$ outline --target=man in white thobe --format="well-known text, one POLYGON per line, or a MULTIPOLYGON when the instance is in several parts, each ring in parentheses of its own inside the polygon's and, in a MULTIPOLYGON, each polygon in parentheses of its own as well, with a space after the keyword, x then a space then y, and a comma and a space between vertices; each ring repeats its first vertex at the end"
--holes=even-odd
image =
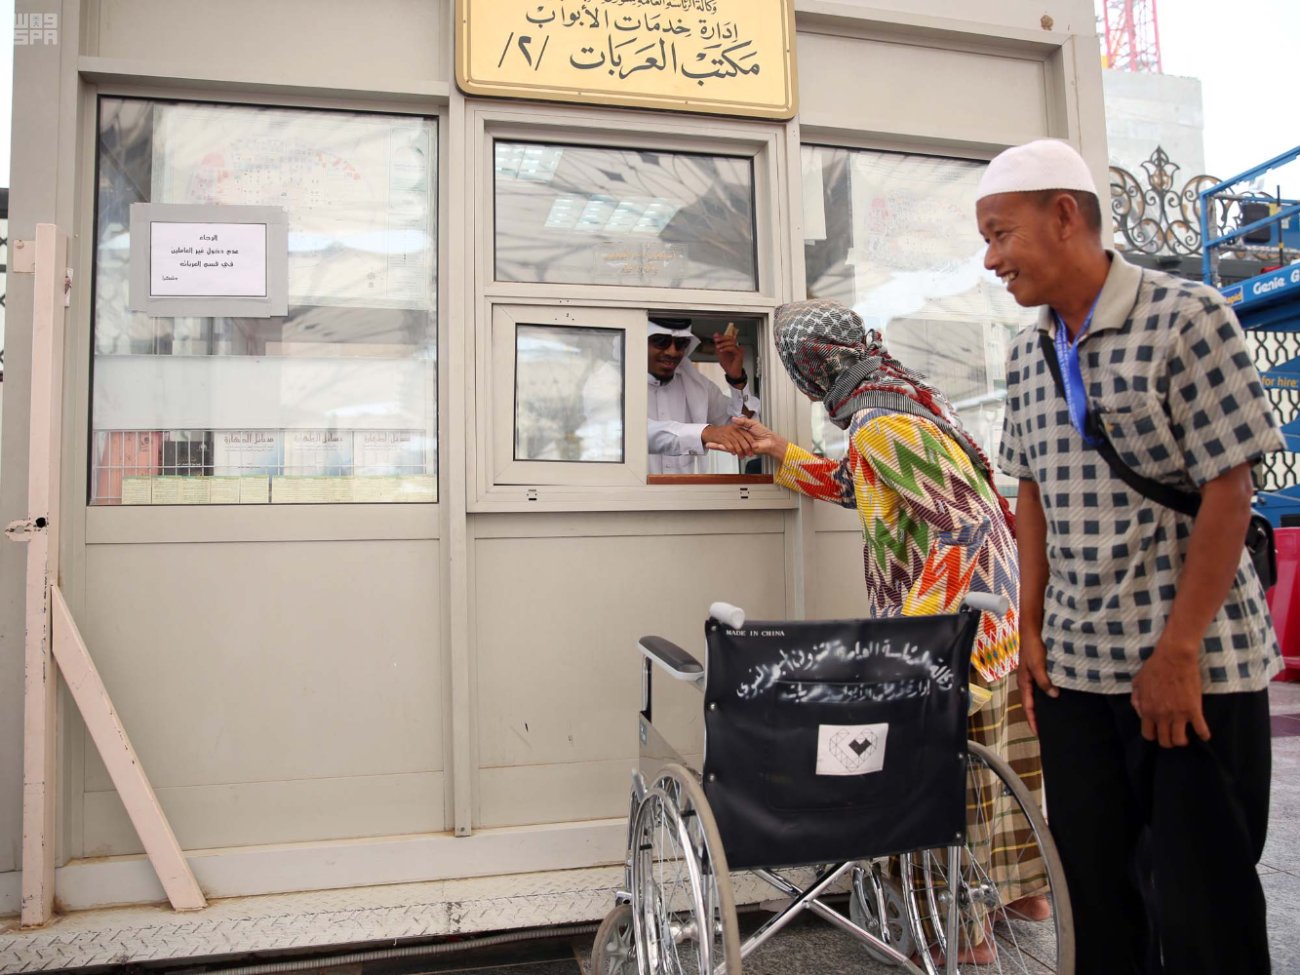
POLYGON ((752 441, 745 431, 731 423, 732 416, 757 415, 761 403, 752 393, 744 365, 744 356, 735 336, 722 333, 713 336, 719 362, 731 391, 729 395, 685 361, 701 342, 691 331, 689 319, 651 318, 648 328, 648 471, 652 474, 692 474, 706 471, 702 458, 711 447, 743 458, 752 453, 752 441))

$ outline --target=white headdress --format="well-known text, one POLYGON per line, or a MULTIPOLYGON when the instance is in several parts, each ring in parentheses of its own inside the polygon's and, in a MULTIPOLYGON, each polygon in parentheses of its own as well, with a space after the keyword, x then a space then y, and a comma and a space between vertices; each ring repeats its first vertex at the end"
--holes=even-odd
POLYGON ((1008 149, 992 160, 982 176, 977 189, 976 200, 996 194, 1050 190, 1084 191, 1096 195, 1097 191, 1091 172, 1083 159, 1073 147, 1059 140, 1041 139, 1008 149))

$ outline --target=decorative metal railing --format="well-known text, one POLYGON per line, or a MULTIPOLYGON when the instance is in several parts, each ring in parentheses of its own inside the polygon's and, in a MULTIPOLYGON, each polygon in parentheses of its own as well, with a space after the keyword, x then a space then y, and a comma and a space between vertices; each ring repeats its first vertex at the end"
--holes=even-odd
MULTIPOLYGON (((1247 340, 1252 349, 1256 368, 1263 373, 1300 357, 1300 334, 1275 332, 1248 331, 1247 340)), ((1265 491, 1277 491, 1300 484, 1300 453, 1280 451, 1268 455, 1255 471, 1256 487, 1265 491)), ((1285 425, 1300 417, 1300 393, 1293 389, 1272 387, 1267 390, 1274 414, 1280 424, 1285 425)))
MULTIPOLYGON (((1182 182, 1179 167, 1160 146, 1141 165, 1143 180, 1123 167, 1110 166, 1110 207, 1116 249, 1149 257, 1199 257, 1203 249, 1200 222, 1200 191, 1221 181, 1207 174, 1196 174, 1182 182)), ((1215 238, 1259 219, 1278 199, 1257 190, 1214 201, 1207 225, 1215 238)), ((1261 374, 1300 357, 1300 334, 1269 332, 1249 332, 1248 339, 1261 374)), ((1256 471, 1257 487, 1269 491, 1300 484, 1300 453, 1282 452, 1270 455, 1256 471)), ((1292 255, 1279 253, 1277 247, 1246 242, 1223 250, 1223 257, 1280 263, 1292 255)), ((1300 392, 1282 387, 1268 390, 1277 420, 1284 425, 1300 416, 1300 392)))
MULTIPOLYGON (((1199 254, 1201 246, 1199 191, 1220 181, 1206 174, 1194 175, 1179 187, 1179 165, 1171 160, 1162 147, 1157 147, 1149 159, 1141 164, 1145 177, 1145 182, 1123 167, 1110 166, 1110 205, 1117 246, 1121 249, 1153 255, 1165 254, 1183 256, 1199 254)), ((1233 215, 1226 213, 1218 215, 1224 221, 1233 215)))
MULTIPOLYGON (((1119 165, 1110 167, 1110 211, 1118 250, 1155 256, 1199 256, 1203 250, 1200 223, 1201 191, 1221 182, 1209 174, 1196 174, 1180 183, 1180 168, 1159 145, 1141 167, 1144 179, 1119 165)), ((1207 223, 1213 239, 1262 219, 1280 204, 1278 196, 1253 189, 1231 194, 1216 194, 1207 223)), ((1278 241, 1271 242, 1268 230, 1261 230, 1219 249, 1219 258, 1268 260, 1282 264, 1298 256, 1290 246, 1279 250, 1278 241)))

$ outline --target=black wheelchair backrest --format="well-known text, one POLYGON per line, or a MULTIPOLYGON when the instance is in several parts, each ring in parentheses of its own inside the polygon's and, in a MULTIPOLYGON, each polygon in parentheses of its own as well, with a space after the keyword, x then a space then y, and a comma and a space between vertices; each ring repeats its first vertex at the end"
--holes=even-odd
POLYGON ((712 618, 707 624, 704 785, 732 869, 835 862, 945 845, 962 840, 965 826, 967 668, 980 613, 970 610, 951 615, 861 620, 780 622, 748 621, 736 630, 712 618))

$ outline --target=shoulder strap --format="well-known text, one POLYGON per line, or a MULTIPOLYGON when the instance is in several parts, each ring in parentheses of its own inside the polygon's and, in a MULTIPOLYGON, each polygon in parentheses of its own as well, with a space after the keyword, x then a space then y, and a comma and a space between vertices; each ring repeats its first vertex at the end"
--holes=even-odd
MULTIPOLYGON (((1087 422, 1098 441, 1097 450, 1112 472, 1129 486, 1147 499, 1184 514, 1194 517, 1200 509, 1200 497, 1143 476, 1124 463, 1109 440, 1100 424, 1095 423, 1090 410, 1087 422)), ((1053 340, 1045 330, 1040 335, 1040 345, 1059 394, 1062 398, 1066 398, 1062 374, 1053 340)))

